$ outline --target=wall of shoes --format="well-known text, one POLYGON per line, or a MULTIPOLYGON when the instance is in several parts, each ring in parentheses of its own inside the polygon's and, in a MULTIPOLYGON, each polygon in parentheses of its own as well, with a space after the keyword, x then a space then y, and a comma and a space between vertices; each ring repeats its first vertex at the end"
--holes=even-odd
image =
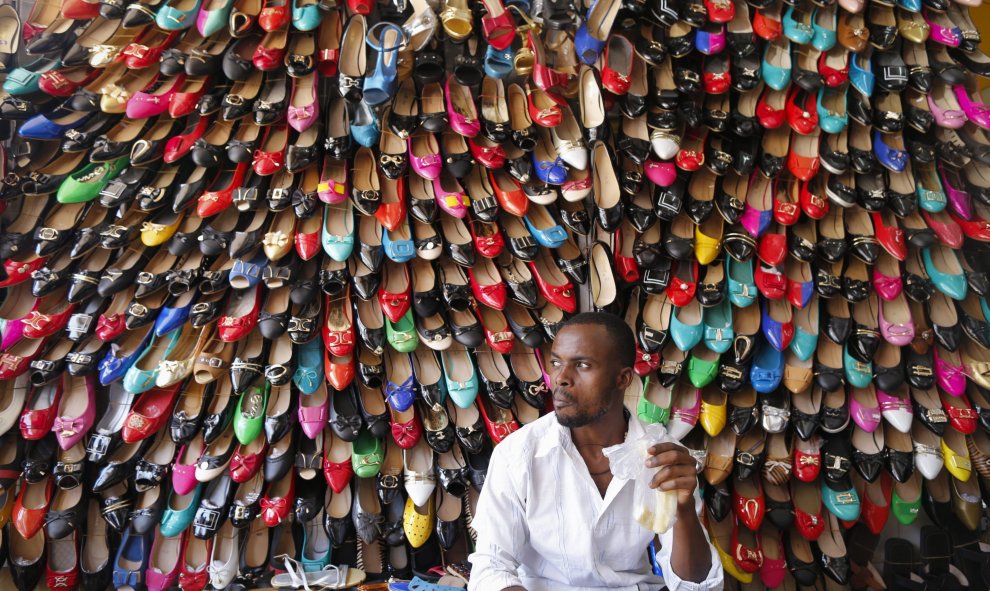
POLYGON ((624 316, 637 335, 637 375, 626 404, 644 421, 660 423, 705 458, 703 518, 732 584, 845 587, 859 566, 849 537, 922 520, 951 535, 955 565, 979 586, 986 555, 977 551, 990 472, 990 138, 990 112, 976 91, 990 71, 970 9, 981 0, 599 0, 590 6, 550 0, 387 0, 40 0, 0 6, 1 118, 12 130, 2 149, 0 201, 0 553, 18 590, 123 587, 189 590, 314 585, 341 587, 389 578, 468 576, 470 521, 493 445, 547 411, 546 353, 560 323, 581 307, 624 316))

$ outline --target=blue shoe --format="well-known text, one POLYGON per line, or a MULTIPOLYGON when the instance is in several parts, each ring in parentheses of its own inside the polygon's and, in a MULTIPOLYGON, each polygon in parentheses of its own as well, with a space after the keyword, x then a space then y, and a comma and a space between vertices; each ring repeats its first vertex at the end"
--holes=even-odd
POLYGON ((324 207, 324 222, 321 234, 321 241, 324 251, 334 260, 340 262, 347 261, 353 251, 355 239, 355 224, 352 201, 348 199, 340 205, 324 207), (333 212, 333 221, 329 216, 333 212))
POLYGON ((791 4, 782 17, 783 32, 784 36, 791 41, 800 45, 806 45, 812 42, 814 34, 814 30, 812 26, 795 19, 795 7, 791 4))
POLYGON ((294 0, 292 4, 291 16, 292 22, 292 26, 299 31, 312 31, 319 27, 322 21, 323 15, 323 11, 318 3, 310 4, 299 6, 298 0, 294 0))
POLYGON ((178 10, 172 6, 173 3, 178 4, 183 0, 168 0, 158 11, 155 20, 156 25, 161 29, 167 31, 177 31, 189 28, 194 25, 202 4, 202 0, 195 0, 194 4, 189 10, 178 10))
POLYGON ((234 289, 243 289, 256 287, 261 282, 263 270, 269 262, 262 249, 258 249, 252 258, 248 260, 240 259, 235 259, 227 280, 234 289))
POLYGON ((98 365, 100 383, 105 386, 123 377, 138 358, 143 353, 153 334, 153 330, 150 326, 142 338, 138 331, 126 332, 120 347, 111 347, 98 365), (139 342, 135 341, 127 342, 132 338, 141 338, 139 342), (125 353, 125 357, 118 357, 117 353, 125 353))
POLYGON ((817 108, 819 120, 819 125, 823 131, 832 134, 839 134, 848 124, 848 114, 845 108, 847 97, 847 93, 846 89, 838 90, 822 86, 818 93, 817 102, 817 108), (826 93, 829 95, 837 95, 840 97, 837 102, 842 105, 842 112, 830 111, 824 104, 827 98, 826 93))
POLYGON ((825 27, 821 26, 819 22, 820 15, 824 14, 824 9, 819 8, 815 10, 812 19, 813 37, 811 43, 818 51, 826 52, 833 48, 837 41, 836 31, 837 25, 836 13, 834 9, 831 11, 830 20, 825 27))
POLYGON ((747 307, 755 303, 758 292, 755 283, 752 260, 738 261, 730 257, 726 257, 726 270, 729 299, 732 304, 741 308, 747 307))
POLYGON ((363 88, 364 102, 371 106, 381 105, 389 101, 395 94, 397 83, 397 71, 398 51, 402 47, 405 35, 401 28, 393 24, 384 21, 378 23, 369 30, 366 39, 367 45, 378 53, 375 62, 374 71, 365 77, 363 88), (373 39, 377 39, 378 43, 374 43, 373 39))
POLYGON ((606 44, 611 29, 622 3, 612 0, 595 0, 588 9, 581 25, 574 35, 574 45, 577 56, 585 64, 592 66, 596 63, 606 44))
MULTIPOLYGON (((410 375, 402 384, 396 384, 390 380, 387 380, 385 389, 386 399, 390 407, 399 412, 403 412, 409 409, 415 400, 416 396, 416 385, 414 376, 410 375)), ((410 366, 409 357, 407 353, 388 353, 395 358, 405 358, 398 362, 410 366)))
POLYGON ((112 580, 114 588, 128 587, 132 589, 144 589, 146 585, 145 577, 149 561, 153 536, 149 534, 135 534, 131 528, 127 526, 114 558, 112 580))
POLYGON ((797 357, 803 361, 807 361, 813 357, 817 349, 819 330, 819 304, 816 300, 808 307, 796 313, 798 314, 805 315, 807 319, 808 328, 811 332, 806 331, 799 322, 794 322, 794 336, 790 345, 790 349, 797 357))
POLYGON ((18 67, 10 71, 3 83, 2 88, 9 94, 13 96, 27 95, 40 92, 39 83, 41 75, 49 71, 56 70, 62 66, 61 58, 52 59, 45 57, 41 57, 24 66, 18 67))
POLYGON ((560 225, 549 211, 536 205, 531 205, 523 219, 527 228, 537 242, 541 245, 548 248, 557 248, 563 245, 566 241, 568 237, 567 231, 560 225), (543 227, 538 227, 531 218, 535 218, 538 216, 537 220, 543 227))
POLYGON ((792 67, 789 40, 777 40, 767 43, 761 64, 761 75, 767 85, 776 90, 784 90, 789 85, 792 67))
POLYGON ((905 168, 908 158, 908 154, 905 150, 901 150, 890 147, 884 140, 884 135, 877 130, 874 130, 873 137, 873 151, 878 161, 885 167, 894 172, 903 172, 905 168))
POLYGON ((25 121, 18 129, 17 134, 24 138, 42 140, 62 140, 66 131, 77 128, 85 124, 91 117, 93 113, 72 112, 56 119, 50 119, 44 114, 35 116, 25 121))
POLYGON ((489 45, 484 60, 484 71, 487 76, 498 79, 504 79, 511 75, 514 71, 514 67, 513 63, 514 57, 514 53, 511 46, 504 50, 498 50, 489 45))
POLYGON ((704 343, 712 351, 720 354, 728 351, 734 339, 732 316, 732 306, 727 299, 718 305, 707 308, 703 311, 704 333, 704 343))
POLYGON ((170 490, 168 501, 160 522, 160 531, 163 536, 172 537, 180 534, 187 529, 194 519, 200 500, 204 484, 199 482, 192 491, 186 495, 178 495, 174 490, 170 490), (173 499, 180 500, 176 505, 182 505, 183 509, 173 509, 173 499))
POLYGON ((154 388, 158 376, 159 361, 169 358, 179 339, 182 330, 175 330, 161 338, 153 337, 140 355, 126 372, 123 378, 123 387, 132 394, 140 394, 154 388))
MULTIPOLYGON (((183 326, 189 318, 191 310, 194 304, 194 298, 190 297, 181 305, 175 305, 179 302, 183 302, 183 297, 180 297, 171 304, 162 308, 154 324, 154 333, 157 338, 175 330, 183 326)), ((188 292, 191 296, 194 292, 188 292)))
POLYGON ((869 53, 852 54, 849 69, 849 77, 851 85, 867 98, 872 96, 875 83, 875 77, 872 71, 871 61, 869 53), (865 63, 865 67, 860 65, 861 56, 865 63))
POLYGON ((324 357, 321 339, 314 339, 296 347, 297 357, 297 367, 293 375, 293 381, 299 390, 305 395, 309 395, 315 392, 324 381, 324 357))
POLYGON ((872 363, 864 363, 856 359, 849 354, 848 342, 843 348, 843 364, 846 380, 852 387, 863 388, 869 386, 873 375, 873 367, 872 363))
POLYGON ((761 301, 761 330, 768 343, 774 348, 779 351, 783 351, 788 347, 793 336, 793 325, 791 303, 784 301, 777 301, 782 304, 778 308, 778 313, 786 313, 788 316, 787 320, 782 322, 773 317, 770 308, 773 304, 766 300, 761 301))
POLYGON ((669 333, 675 345, 679 350, 687 352, 700 343, 704 335, 701 306, 697 301, 692 299, 688 305, 680 308, 675 308, 671 315, 669 333))
POLYGON ((968 289, 965 275, 958 258, 955 252, 941 245, 922 249, 922 255, 925 269, 936 288, 943 293, 953 299, 958 300, 965 299, 968 289))
POLYGON ((561 185, 567 180, 567 169, 563 160, 558 156, 552 161, 542 161, 538 159, 539 148, 532 152, 533 166, 537 177, 542 181, 551 185, 561 185))
POLYGON ((378 119, 370 107, 366 102, 362 101, 353 107, 350 124, 350 132, 353 139, 362 146, 370 148, 377 148, 379 143, 381 131, 378 123, 378 119))
POLYGON ((722 52, 726 45, 726 30, 724 25, 719 25, 715 32, 710 31, 706 28, 700 28, 696 30, 694 41, 695 47, 702 55, 713 55, 722 52))
POLYGON ((764 343, 759 348, 755 354, 750 372, 750 380, 753 387, 758 393, 770 393, 775 391, 779 386, 782 380, 784 368, 784 355, 775 348, 764 343))
POLYGON ((828 486, 828 480, 823 478, 822 481, 822 499, 823 503, 828 510, 839 519, 845 521, 854 521, 858 520, 861 509, 860 501, 856 489, 845 480, 835 484, 835 486, 840 487, 839 491, 828 486))
POLYGON ((415 245, 409 233, 409 226, 407 222, 403 222, 396 231, 390 231, 387 228, 383 230, 382 241, 382 245, 385 255, 394 262, 403 263, 410 261, 416 256, 415 245))
POLYGON ((911 12, 920 12, 922 8, 922 0, 897 0, 896 4, 905 10, 911 12))
POLYGON ((456 344, 449 349, 442 351, 441 356, 445 383, 448 394, 454 403, 461 408, 469 408, 477 397, 479 386, 477 374, 468 352, 462 345, 456 344))

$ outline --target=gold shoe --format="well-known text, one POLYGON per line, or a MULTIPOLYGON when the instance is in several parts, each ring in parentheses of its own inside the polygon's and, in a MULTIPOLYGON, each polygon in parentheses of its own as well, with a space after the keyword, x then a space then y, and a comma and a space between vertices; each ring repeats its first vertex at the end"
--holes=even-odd
POLYGON ((946 430, 941 440, 941 446, 944 458, 945 466, 949 473, 957 479, 965 482, 970 479, 972 472, 972 465, 969 453, 963 434, 957 431, 950 426, 946 430))

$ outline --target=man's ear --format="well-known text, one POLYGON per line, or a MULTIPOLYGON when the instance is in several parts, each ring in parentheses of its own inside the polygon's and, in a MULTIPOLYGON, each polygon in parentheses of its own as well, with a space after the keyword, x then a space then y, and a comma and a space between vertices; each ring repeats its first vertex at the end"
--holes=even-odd
POLYGON ((616 382, 616 386, 619 391, 624 393, 625 391, 630 385, 635 376, 633 368, 627 367, 619 371, 616 382))

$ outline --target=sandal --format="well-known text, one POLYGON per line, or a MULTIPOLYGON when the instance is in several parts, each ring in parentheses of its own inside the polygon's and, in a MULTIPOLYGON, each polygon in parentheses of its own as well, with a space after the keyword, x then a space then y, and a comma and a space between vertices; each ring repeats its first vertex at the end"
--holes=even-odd
POLYGON ((344 565, 338 566, 330 564, 318 571, 306 572, 299 562, 287 555, 283 554, 276 557, 276 560, 283 560, 287 572, 274 575, 271 580, 271 585, 276 588, 284 588, 303 589, 307 591, 317 591, 321 589, 341 589, 354 587, 364 582, 366 575, 364 571, 344 565))
POLYGON ((445 8, 438 14, 445 31, 450 38, 455 41, 462 41, 471 36, 473 28, 473 15, 467 4, 466 0, 447 0, 445 8))

